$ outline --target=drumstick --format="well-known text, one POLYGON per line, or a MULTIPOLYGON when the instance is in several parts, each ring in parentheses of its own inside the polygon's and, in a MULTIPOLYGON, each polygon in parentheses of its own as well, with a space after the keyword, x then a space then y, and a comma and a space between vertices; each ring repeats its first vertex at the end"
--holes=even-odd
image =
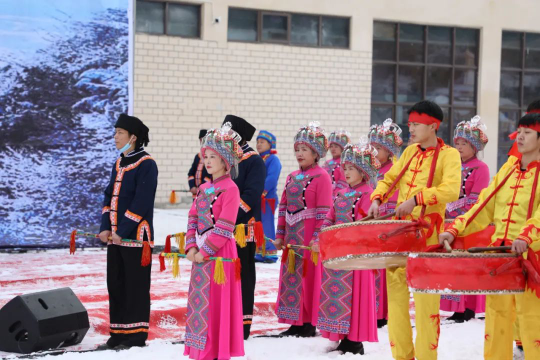
POLYGON ((373 215, 370 215, 356 221, 358 221, 358 222, 362 221, 375 220, 375 221, 380 220, 384 220, 389 218, 395 215, 393 214, 395 213, 389 213, 385 215, 377 218, 374 218, 373 215))
POLYGON ((475 253, 491 251, 509 251, 511 250, 511 246, 500 246, 496 247, 473 247, 468 249, 467 251, 470 253, 475 253))
POLYGON ((287 247, 288 248, 295 248, 299 249, 310 250, 311 252, 311 247, 307 246, 299 245, 288 244, 287 247))
POLYGON ((444 246, 445 250, 449 253, 451 253, 453 249, 452 248, 447 240, 445 238, 444 242, 444 246))

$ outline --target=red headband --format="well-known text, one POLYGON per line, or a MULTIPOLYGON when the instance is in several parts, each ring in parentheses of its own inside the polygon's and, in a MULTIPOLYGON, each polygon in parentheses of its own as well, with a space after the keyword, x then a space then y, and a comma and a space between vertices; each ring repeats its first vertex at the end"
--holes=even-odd
MULTIPOLYGON (((508 156, 513 156, 517 157, 521 159, 521 153, 519 153, 517 146, 517 142, 514 142, 511 148, 508 153, 508 156)), ((529 128, 538 132, 540 132, 540 127, 539 123, 531 126, 524 126, 524 125, 517 127, 524 127, 529 128)), ((517 138, 518 132, 516 131, 509 135, 510 140, 514 140, 517 138)), ((536 113, 540 113, 540 109, 535 109, 525 113, 527 114, 536 113)))
MULTIPOLYGON (((540 133, 540 124, 536 124, 527 126, 523 125, 517 127, 519 128, 523 128, 522 127, 531 129, 540 133)), ((509 137, 511 140, 515 140, 517 137, 517 130, 509 135, 509 137)), ((528 114, 535 113, 539 113, 540 115, 540 109, 535 109, 525 113, 528 114)))
POLYGON ((441 120, 424 113, 421 114, 417 112, 412 112, 409 114, 409 118, 408 122, 411 123, 411 122, 424 124, 427 125, 436 124, 436 129, 439 129, 440 123, 441 125, 441 120))

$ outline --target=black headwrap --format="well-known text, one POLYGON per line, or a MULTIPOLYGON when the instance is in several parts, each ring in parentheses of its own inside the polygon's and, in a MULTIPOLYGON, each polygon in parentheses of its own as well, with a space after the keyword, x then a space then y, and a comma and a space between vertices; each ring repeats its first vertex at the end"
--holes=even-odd
POLYGON ((114 128, 121 128, 127 130, 131 134, 137 136, 136 148, 148 145, 149 141, 149 129, 139 118, 135 117, 122 113, 115 124, 114 128))
POLYGON ((256 128, 243 119, 234 115, 226 115, 225 120, 224 118, 223 124, 230 122, 232 126, 232 129, 242 137, 242 141, 251 141, 252 138, 256 130, 256 128))

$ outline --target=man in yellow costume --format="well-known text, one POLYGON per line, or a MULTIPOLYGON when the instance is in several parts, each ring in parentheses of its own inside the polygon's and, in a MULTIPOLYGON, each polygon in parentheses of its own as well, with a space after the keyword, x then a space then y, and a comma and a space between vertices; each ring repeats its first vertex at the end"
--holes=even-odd
MULTIPOLYGON (((437 135, 437 131, 443 119, 443 112, 438 105, 430 101, 421 101, 413 106, 408 112, 409 116, 408 123, 412 145, 407 147, 400 158, 379 182, 371 197, 372 203, 368 215, 378 216, 379 206, 390 198, 395 191, 400 190, 395 213, 396 218, 412 220, 422 219, 430 223, 431 227, 425 232, 426 246, 438 244, 438 235, 443 231, 446 203, 456 201, 459 196, 461 180, 461 161, 459 151, 445 144, 437 135)), ((395 360, 426 359, 436 359, 440 329, 440 319, 439 315, 440 295, 414 293, 417 335, 415 347, 412 340, 412 330, 409 313, 409 304, 410 294, 406 282, 405 267, 387 268, 388 314, 388 330, 392 354, 395 360)))
POLYGON ((440 244, 446 240, 451 243, 458 236, 464 236, 482 230, 490 223, 495 223, 495 232, 492 238, 491 246, 512 246, 512 251, 519 254, 524 254, 524 261, 528 274, 526 290, 523 294, 513 295, 487 295, 484 353, 484 359, 513 359, 513 325, 517 315, 519 320, 521 339, 526 359, 540 359, 540 289, 538 272, 540 261, 540 188, 538 184, 540 169, 540 113, 529 113, 519 120, 516 142, 521 157, 511 157, 507 163, 503 165, 489 186, 481 192, 477 204, 465 214, 457 218, 453 224, 439 238, 440 244))

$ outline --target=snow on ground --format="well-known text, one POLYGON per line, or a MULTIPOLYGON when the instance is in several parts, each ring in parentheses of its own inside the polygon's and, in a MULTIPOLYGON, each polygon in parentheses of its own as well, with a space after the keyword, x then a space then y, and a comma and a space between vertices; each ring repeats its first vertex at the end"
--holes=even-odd
MULTIPOLYGON (((69 350, 88 350, 106 341, 108 328, 108 302, 105 279, 105 251, 88 249, 71 256, 64 250, 15 254, 0 254, 0 307, 16 295, 70 286, 89 311, 91 328, 81 344, 69 350)), ((156 253, 154 254, 152 274, 152 306, 150 339, 146 348, 135 348, 119 352, 112 351, 81 353, 69 353, 54 357, 54 359, 98 359, 102 360, 117 359, 183 359, 183 345, 173 343, 183 339, 190 264, 186 261, 181 261, 181 279, 173 280, 169 270, 160 274, 156 253)), ((273 310, 277 294, 279 271, 279 264, 257 264, 257 281, 253 335, 245 344, 246 360, 279 359, 351 359, 360 357, 330 352, 338 345, 319 336, 311 339, 256 337, 260 335, 272 335, 284 330, 286 326, 279 324, 273 310)), ((465 359, 469 360, 482 359, 484 321, 476 319, 463 324, 442 324, 439 348, 439 360, 465 359)), ((186 230, 188 209, 157 209, 155 213, 155 223, 156 245, 163 245, 166 235, 186 230)), ((364 343, 366 353, 361 359, 391 359, 387 327, 379 330, 379 343, 364 343)), ((0 352, 0 357, 14 359, 17 355, 0 352)), ((411 317, 414 322, 414 307, 411 307, 411 317)), ((442 319, 450 314, 442 312, 442 319)), ((514 359, 522 359, 520 354, 514 359)))

